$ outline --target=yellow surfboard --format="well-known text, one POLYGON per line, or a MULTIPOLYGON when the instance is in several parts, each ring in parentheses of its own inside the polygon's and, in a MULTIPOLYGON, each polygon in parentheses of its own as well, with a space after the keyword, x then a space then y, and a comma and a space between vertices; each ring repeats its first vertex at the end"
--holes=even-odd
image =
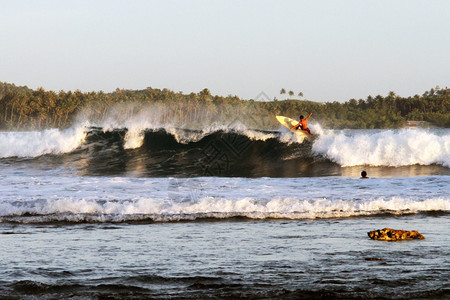
POLYGON ((277 120, 285 127, 288 129, 296 134, 301 135, 306 137, 310 137, 313 135, 311 135, 307 132, 300 129, 293 129, 291 130, 291 128, 299 123, 297 120, 292 119, 288 117, 282 116, 276 116, 277 120))

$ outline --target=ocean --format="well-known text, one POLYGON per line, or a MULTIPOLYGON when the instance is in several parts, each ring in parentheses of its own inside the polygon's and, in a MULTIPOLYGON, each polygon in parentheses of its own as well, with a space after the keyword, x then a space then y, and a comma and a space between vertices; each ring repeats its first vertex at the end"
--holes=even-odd
POLYGON ((0 299, 221 299, 225 298, 288 299, 330 298, 445 299, 450 298, 450 229, 450 129, 348 130, 327 130, 314 123, 310 127, 315 136, 305 141, 285 129, 273 130, 248 129, 243 126, 196 129, 177 128, 169 125, 132 127, 81 124, 65 130, 56 129, 22 132, 0 132, 0 299), (371 240, 366 232, 386 227, 420 231, 427 239, 390 242, 371 240), (370 179, 359 179, 362 170, 366 170, 370 179))

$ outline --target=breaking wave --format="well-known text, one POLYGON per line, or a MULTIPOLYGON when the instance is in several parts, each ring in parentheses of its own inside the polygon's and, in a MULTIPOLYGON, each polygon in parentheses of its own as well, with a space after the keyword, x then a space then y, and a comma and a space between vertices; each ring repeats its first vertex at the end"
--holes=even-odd
POLYGON ((0 132, 0 161, 7 159, 40 159, 46 155, 60 156, 59 162, 63 161, 78 162, 76 168, 88 175, 117 174, 136 172, 144 176, 227 176, 250 177, 283 177, 336 175, 340 167, 363 166, 401 167, 414 165, 450 167, 450 134, 448 129, 368 130, 348 130, 344 131, 322 130, 319 125, 312 124, 312 129, 316 134, 313 139, 303 140, 296 135, 282 128, 277 131, 270 131, 251 129, 239 125, 233 128, 219 127, 196 130, 168 127, 142 128, 138 126, 127 128, 109 128, 85 126, 63 130, 54 129, 31 132, 0 132))

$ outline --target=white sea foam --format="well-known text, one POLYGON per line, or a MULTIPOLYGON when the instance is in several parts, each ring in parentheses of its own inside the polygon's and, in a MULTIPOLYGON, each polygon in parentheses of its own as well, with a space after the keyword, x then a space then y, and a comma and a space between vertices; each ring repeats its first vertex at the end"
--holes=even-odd
POLYGON ((127 149, 135 149, 141 147, 143 143, 144 139, 144 131, 140 129, 135 129, 133 128, 128 130, 124 138, 125 143, 124 144, 124 148, 127 149))
POLYGON ((190 220, 207 217, 218 218, 227 218, 237 216, 262 219, 267 218, 310 219, 376 215, 381 213, 406 214, 430 211, 450 211, 450 199, 447 189, 448 181, 446 177, 431 177, 362 180, 355 178, 332 177, 316 178, 261 178, 257 179, 235 178, 217 178, 203 177, 179 179, 173 178, 81 177, 38 174, 31 176, 20 173, 7 176, 1 175, 8 170, 0 170, 1 191, 0 208, 0 222, 12 218, 20 218, 19 222, 36 222, 60 220, 65 221, 77 221, 110 222, 132 220, 153 220, 157 221, 190 220))
MULTIPOLYGON (((100 222, 121 221, 144 219, 150 219, 158 221, 189 220, 206 217, 217 218, 226 218, 239 216, 257 219, 274 218, 298 219, 335 218, 376 215, 381 213, 400 214, 408 214, 429 211, 450 211, 450 199, 438 198, 426 199, 422 201, 414 201, 398 197, 387 199, 381 198, 363 201, 347 200, 336 201, 324 200, 302 200, 294 198, 277 198, 266 201, 257 200, 253 198, 231 199, 215 199, 211 197, 207 197, 195 202, 188 202, 180 203, 169 201, 161 201, 153 199, 142 199, 119 202, 115 201, 98 202, 93 200, 77 199, 68 198, 15 205, 4 203, 0 203, 0 216, 18 216, 26 214, 37 215, 43 215, 46 222, 50 219, 54 220, 77 221, 88 219, 100 222)), ((34 217, 33 222, 37 221, 40 217, 34 217)))
POLYGON ((47 154, 64 154, 72 151, 81 145, 85 139, 86 133, 84 127, 79 127, 65 130, 52 129, 42 131, 22 132, 0 132, 0 158, 13 157, 35 157, 47 154))
POLYGON ((352 135, 348 135, 343 131, 336 132, 330 131, 325 134, 320 136, 313 146, 313 151, 318 154, 322 154, 343 166, 369 165, 378 166, 399 166, 419 164, 423 165, 440 164, 450 168, 450 134, 438 135, 432 131, 420 129, 406 129, 404 130, 365 131, 352 135))

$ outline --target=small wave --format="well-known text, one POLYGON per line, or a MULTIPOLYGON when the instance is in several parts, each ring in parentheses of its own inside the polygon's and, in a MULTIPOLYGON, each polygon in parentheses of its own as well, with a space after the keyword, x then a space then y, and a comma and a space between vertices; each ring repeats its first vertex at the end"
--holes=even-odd
POLYGON ((228 199, 215 199, 211 197, 207 197, 194 201, 180 202, 145 199, 119 202, 109 201, 102 203, 91 200, 82 200, 65 199, 23 203, 18 204, 4 203, 0 204, 0 217, 3 222, 34 223, 63 222, 85 223, 126 222, 160 222, 191 221, 207 219, 223 219, 238 218, 261 219, 308 219, 341 218, 382 215, 386 214, 399 215, 433 212, 450 212, 450 199, 437 198, 415 201, 398 197, 374 199, 361 201, 349 200, 332 201, 328 200, 301 200, 293 198, 280 198, 262 201, 248 198, 234 200, 228 199))

